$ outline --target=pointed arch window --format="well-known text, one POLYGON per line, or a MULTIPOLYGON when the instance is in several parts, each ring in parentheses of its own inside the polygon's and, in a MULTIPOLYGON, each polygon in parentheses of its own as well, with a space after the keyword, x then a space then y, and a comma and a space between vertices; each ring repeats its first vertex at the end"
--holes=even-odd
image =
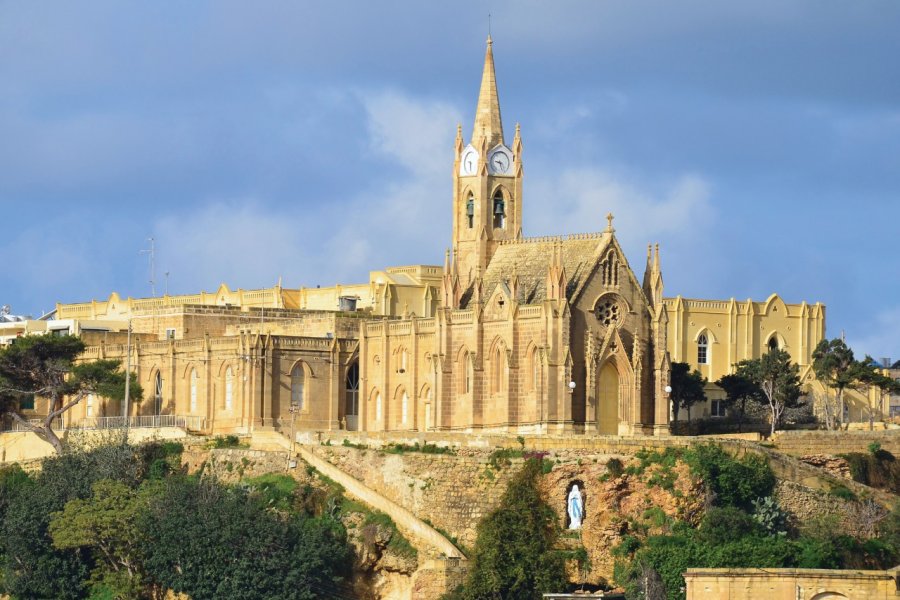
POLYGON ((505 358, 505 352, 502 346, 498 346, 495 351, 493 362, 493 393, 499 393, 504 391, 505 358))
POLYGON ((231 367, 227 367, 225 374, 225 390, 224 407, 227 412, 233 409, 233 373, 231 367))
POLYGON ((472 392, 474 376, 474 368, 472 358, 470 354, 467 351, 463 356, 463 362, 462 366, 464 371, 463 392, 464 394, 468 394, 472 392))
POLYGON ((537 391, 540 386, 540 381, 541 367, 537 349, 535 347, 530 354, 529 360, 530 374, 528 391, 537 391))
POLYGON ((376 421, 380 421, 382 418, 382 400, 380 392, 377 391, 375 401, 376 404, 375 409, 375 415, 376 421))
POLYGON ((467 225, 469 229, 472 229, 474 225, 474 216, 475 212, 474 199, 474 195, 470 193, 467 200, 466 205, 466 213, 467 225))
POLYGON ((494 195, 492 212, 493 216, 493 227, 501 229, 505 228, 506 220, 506 203, 503 196, 502 191, 498 189, 494 195))
POLYGON ((346 380, 346 403, 345 407, 346 415, 353 416, 358 415, 359 383, 359 363, 355 361, 348 368, 346 380))
POLYGON ((155 414, 159 415, 161 412, 163 392, 163 381, 161 376, 161 372, 157 371, 155 378, 154 392, 155 414))
POLYGON ((192 369, 190 376, 190 410, 192 413, 197 411, 198 383, 199 377, 196 369, 192 369))
POLYGON ((298 363, 293 369, 291 373, 291 404, 297 407, 298 410, 303 410, 305 407, 305 393, 306 389, 305 382, 305 371, 302 363, 298 363))
POLYGON ((404 390, 402 394, 401 401, 401 422, 404 426, 407 422, 408 418, 408 410, 409 400, 408 393, 404 390))
POLYGON ((619 267, 618 255, 612 250, 610 250, 601 263, 602 281, 604 286, 613 287, 618 286, 618 265, 619 267))
POLYGON ((768 350, 770 351, 777 350, 779 349, 779 345, 777 337, 777 335, 772 335, 768 341, 768 350))
POLYGON ((698 337, 697 346, 697 360, 698 364, 709 364, 709 347, 707 334, 703 333, 698 337))

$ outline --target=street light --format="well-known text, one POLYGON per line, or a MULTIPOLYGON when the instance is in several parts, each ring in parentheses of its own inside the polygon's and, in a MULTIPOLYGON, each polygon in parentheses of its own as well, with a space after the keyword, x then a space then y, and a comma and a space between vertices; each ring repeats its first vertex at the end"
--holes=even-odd
POLYGON ((671 385, 666 385, 664 389, 666 393, 667 397, 668 413, 668 420, 671 422, 673 418, 673 407, 671 401, 670 401, 672 389, 671 385))
POLYGON ((290 469, 296 467, 296 461, 294 460, 295 428, 295 418, 300 409, 299 404, 291 402, 289 410, 291 417, 290 449, 288 459, 288 468, 290 469))
POLYGON ((568 384, 569 392, 573 394, 576 387, 576 383, 574 381, 570 381, 568 384))

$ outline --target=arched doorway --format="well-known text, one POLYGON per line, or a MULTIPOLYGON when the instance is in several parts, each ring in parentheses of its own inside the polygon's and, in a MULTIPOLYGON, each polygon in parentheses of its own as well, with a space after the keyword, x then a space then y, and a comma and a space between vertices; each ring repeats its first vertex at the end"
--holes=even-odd
POLYGON ((350 366, 347 371, 345 386, 346 391, 345 406, 346 429, 353 431, 358 430, 359 398, 359 364, 355 360, 350 366))
POLYGON ((598 379, 598 389, 597 396, 598 400, 597 417, 598 421, 597 425, 599 434, 610 435, 618 435, 618 425, 619 417, 618 413, 619 397, 619 379, 617 369, 611 362, 607 362, 600 371, 598 379))

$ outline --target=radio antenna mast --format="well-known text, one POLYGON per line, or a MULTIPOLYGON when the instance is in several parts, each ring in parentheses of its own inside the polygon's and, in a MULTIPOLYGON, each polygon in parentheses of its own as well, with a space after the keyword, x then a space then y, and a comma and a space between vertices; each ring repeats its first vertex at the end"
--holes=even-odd
POLYGON ((155 298, 155 241, 153 237, 149 237, 148 240, 150 244, 150 250, 141 250, 139 254, 147 254, 149 259, 149 267, 150 277, 149 281, 151 288, 151 296, 155 298))

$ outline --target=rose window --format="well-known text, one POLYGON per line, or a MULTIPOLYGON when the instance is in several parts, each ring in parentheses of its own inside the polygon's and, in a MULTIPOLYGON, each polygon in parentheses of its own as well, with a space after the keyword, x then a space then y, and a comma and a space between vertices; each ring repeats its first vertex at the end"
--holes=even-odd
POLYGON ((619 306, 614 300, 606 300, 598 305, 597 310, 597 317, 600 322, 607 326, 618 323, 619 319, 619 306))

